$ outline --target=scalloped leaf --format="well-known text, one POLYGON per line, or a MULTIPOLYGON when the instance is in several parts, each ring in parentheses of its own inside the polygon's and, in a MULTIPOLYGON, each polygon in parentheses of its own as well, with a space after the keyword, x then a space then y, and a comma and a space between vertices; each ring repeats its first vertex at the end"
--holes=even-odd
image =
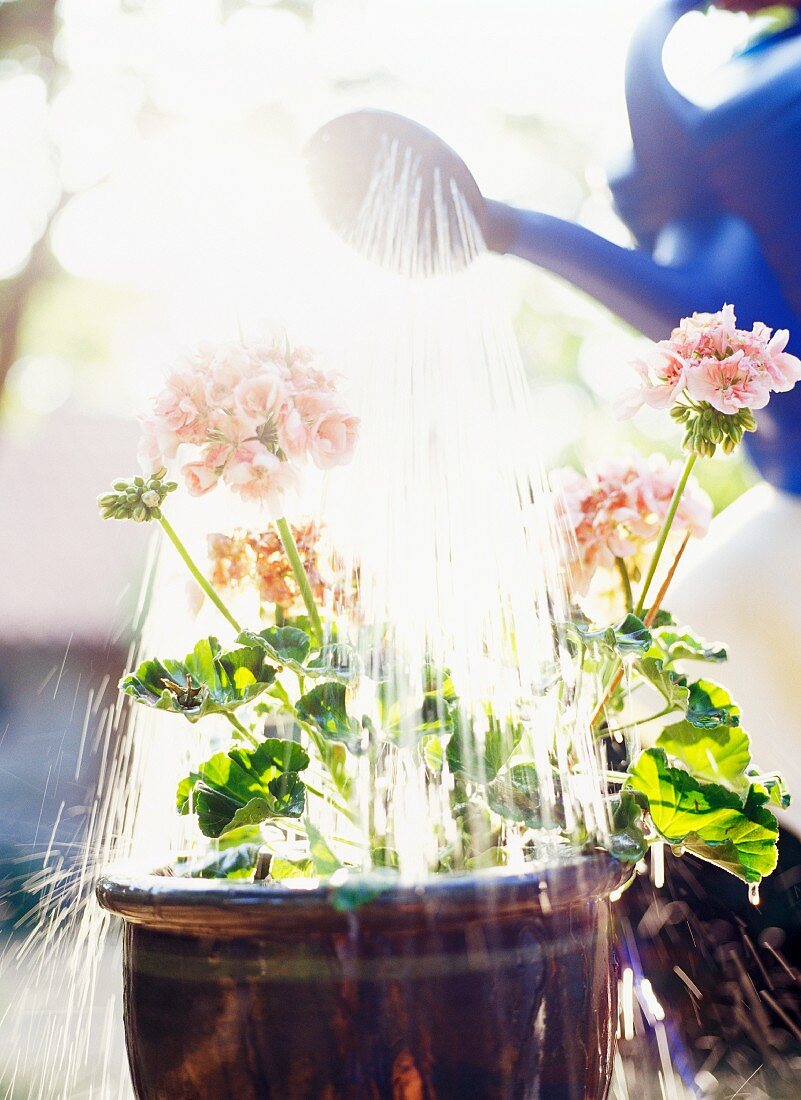
POLYGON ((666 663, 672 664, 679 660, 698 660, 713 663, 720 663, 726 661, 728 657, 726 647, 719 643, 710 643, 696 637, 686 628, 676 629, 673 625, 659 630, 655 633, 654 640, 664 654, 666 663))
POLYGON ((509 720, 502 725, 491 713, 482 749, 474 736, 465 733, 455 711, 455 728, 446 748, 446 757, 450 771, 480 785, 491 783, 511 757, 519 745, 522 737, 522 727, 509 720))
POLYGON ((703 679, 689 684, 689 697, 686 712, 687 721, 701 729, 713 729, 721 726, 738 727, 740 720, 740 710, 726 689, 713 681, 703 679))
POLYGON ((747 882, 758 882, 775 868, 777 860, 778 825, 774 816, 754 799, 747 797, 744 803, 736 793, 718 784, 703 782, 683 769, 670 767, 664 749, 656 748, 643 751, 630 770, 625 788, 638 791, 647 799, 649 816, 656 830, 667 841, 719 866, 747 882))
POLYGON ((641 674, 663 697, 669 706, 684 712, 687 708, 689 697, 689 691, 686 677, 665 667, 662 658, 649 656, 641 659, 635 666, 641 674))
POLYGON ((342 867, 341 862, 332 851, 322 833, 306 818, 306 828, 309 844, 311 858, 315 874, 322 876, 331 875, 342 867))
POLYGON ((258 860, 260 842, 247 842, 210 853, 199 859, 191 859, 184 863, 178 862, 175 866, 174 872, 177 877, 212 879, 245 880, 252 877, 258 860))
POLYGON ((337 682, 326 682, 318 685, 298 700, 295 709, 299 719, 312 724, 327 740, 344 743, 355 752, 361 740, 361 724, 347 714, 345 685, 337 682))
POLYGON ((309 764, 308 754, 297 742, 270 737, 256 749, 233 748, 227 753, 215 754, 179 784, 176 797, 179 813, 197 813, 201 830, 205 836, 217 837, 229 831, 275 818, 302 816, 305 808, 305 787, 299 775, 309 764))
POLYGON ((648 848, 648 842, 642 827, 643 823, 643 812, 634 795, 629 791, 624 790, 612 803, 612 830, 609 840, 609 853, 622 862, 637 863, 644 855, 648 848))
POLYGON ((193 723, 207 715, 229 713, 250 702, 269 689, 275 678, 275 669, 265 662, 265 653, 261 648, 243 647, 223 652, 216 637, 208 637, 200 640, 183 660, 153 659, 143 662, 135 671, 124 678, 120 685, 122 691, 137 701, 153 708, 181 714, 193 723))
POLYGON ((663 748, 669 756, 679 760, 697 777, 741 789, 749 784, 746 772, 751 763, 750 740, 746 732, 738 726, 718 726, 714 728, 700 728, 689 721, 684 720, 664 728, 657 740, 657 745, 663 748))
POLYGON ((506 820, 520 822, 531 828, 537 828, 542 826, 539 783, 535 764, 518 764, 497 776, 487 785, 486 796, 489 807, 506 820))
POLYGON ((585 647, 606 649, 621 657, 633 655, 644 656, 652 646, 652 634, 641 618, 630 612, 619 625, 595 630, 580 622, 567 623, 567 635, 585 647))

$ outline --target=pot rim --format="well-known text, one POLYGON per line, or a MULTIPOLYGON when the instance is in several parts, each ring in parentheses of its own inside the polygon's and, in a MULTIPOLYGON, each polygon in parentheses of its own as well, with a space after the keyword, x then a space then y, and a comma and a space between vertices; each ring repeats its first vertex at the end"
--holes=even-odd
POLYGON ((260 935, 275 929, 352 928, 354 921, 361 925, 404 926, 430 922, 434 913, 438 924, 457 923, 489 916, 539 915, 544 916, 605 899, 633 875, 633 866, 621 863, 600 849, 522 871, 499 868, 434 876, 420 883, 388 883, 385 875, 367 874, 349 877, 347 886, 358 885, 368 896, 359 905, 347 904, 342 885, 319 884, 308 889, 263 883, 194 879, 138 872, 125 868, 109 868, 96 883, 96 895, 101 907, 131 923, 166 932, 196 934, 222 933, 230 937, 260 935))

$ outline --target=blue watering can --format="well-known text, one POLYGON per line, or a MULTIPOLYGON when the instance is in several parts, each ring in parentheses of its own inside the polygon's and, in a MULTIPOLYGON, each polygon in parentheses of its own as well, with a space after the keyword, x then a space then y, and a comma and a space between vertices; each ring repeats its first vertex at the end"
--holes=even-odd
MULTIPOLYGON (((624 167, 609 177, 615 206, 635 238, 637 248, 625 249, 565 220, 484 199, 463 161, 433 133, 403 117, 380 111, 360 111, 335 119, 315 134, 307 149, 311 180, 322 207, 334 225, 346 234, 360 213, 379 157, 385 157, 388 146, 413 152, 420 195, 421 234, 442 232, 443 219, 429 216, 434 194, 445 197, 448 222, 453 225, 459 213, 447 203, 455 185, 472 211, 491 250, 522 257, 568 280, 645 334, 657 340, 666 337, 681 317, 696 311, 716 311, 726 301, 734 303, 740 326, 749 327, 756 319, 791 332, 790 350, 801 354, 801 23, 761 40, 732 59, 724 68, 719 99, 701 106, 684 98, 668 81, 661 62, 664 42, 680 16, 701 5, 697 0, 669 0, 655 8, 634 36, 626 65, 626 93, 633 148, 624 167)), ((760 432, 748 439, 751 455, 765 478, 780 488, 801 495, 801 389, 774 397, 768 409, 759 412, 760 432)))

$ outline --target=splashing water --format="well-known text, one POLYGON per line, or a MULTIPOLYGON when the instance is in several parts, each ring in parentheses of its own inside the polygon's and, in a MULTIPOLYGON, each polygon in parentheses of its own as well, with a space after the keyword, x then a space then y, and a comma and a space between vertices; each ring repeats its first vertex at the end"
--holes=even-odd
MULTIPOLYGON (((359 599, 338 617, 339 636, 352 639, 365 669, 358 695, 364 713, 383 723, 376 663, 385 667, 394 725, 391 743, 359 757, 356 800, 360 827, 383 837, 405 879, 421 878, 437 867, 472 868, 471 855, 497 845, 510 865, 555 859, 565 850, 560 831, 602 837, 608 829, 605 790, 588 724, 598 685, 578 675, 554 624, 567 619, 557 534, 537 449, 539 410, 532 406, 522 363, 495 284, 495 272, 467 206, 444 180, 431 208, 421 212, 413 156, 394 147, 372 183, 356 233, 360 249, 379 260, 392 253, 395 276, 360 263, 351 316, 340 318, 340 339, 331 339, 334 362, 351 380, 364 431, 353 466, 330 480, 322 510, 333 543, 348 565, 347 591, 356 583, 359 599), (535 764, 525 795, 537 809, 536 824, 525 815, 491 839, 485 815, 469 812, 458 830, 453 815, 455 781, 435 733, 428 734, 421 754, 417 714, 424 683, 441 696, 449 682, 458 698, 463 757, 485 778, 493 736, 507 756, 510 736, 535 764), (419 234, 420 219, 434 219, 436 233, 419 234)), ((98 745, 104 759, 78 868, 64 876, 56 865, 44 869, 38 926, 4 961, 26 969, 26 990, 14 1007, 4 1080, 25 1082, 39 1098, 128 1097, 131 1089, 121 1061, 119 963, 109 936, 111 921, 94 903, 93 882, 101 866, 126 859, 149 871, 188 845, 187 820, 174 813, 174 787, 190 760, 200 759, 202 733, 177 732, 169 717, 140 709, 125 729, 119 700, 105 714, 98 745)), ((141 649, 146 654, 188 643, 200 630, 183 611, 184 591, 170 563, 157 572, 141 649), (175 637, 183 619, 187 635, 175 637)))
MULTIPOLYGON (((354 313, 340 325, 349 342, 336 353, 362 416, 362 435, 353 464, 330 481, 324 516, 332 541, 358 578, 358 605, 338 626, 338 636, 355 642, 367 671, 378 653, 391 672, 388 689, 397 718, 392 746, 364 761, 360 785, 363 816, 382 831, 405 877, 420 877, 444 862, 451 867, 475 865, 473 853, 488 850, 487 823, 480 813, 466 816, 466 836, 457 835, 453 811, 454 781, 435 735, 421 743, 417 719, 422 681, 430 679, 439 693, 451 685, 458 698, 462 756, 480 779, 492 778, 491 754, 534 761, 525 796, 537 811, 518 827, 506 826, 500 858, 509 864, 558 855, 558 827, 604 835, 606 812, 598 756, 588 732, 595 683, 577 682, 573 662, 553 625, 568 618, 560 564, 559 542, 537 447, 541 411, 533 407, 517 345, 494 283, 496 273, 470 209, 451 181, 435 179, 432 205, 422 208, 413 152, 393 142, 379 163, 352 236, 358 251, 402 277, 377 269, 360 286, 354 313)), ((384 714, 369 674, 363 678, 359 701, 377 727, 384 714)))

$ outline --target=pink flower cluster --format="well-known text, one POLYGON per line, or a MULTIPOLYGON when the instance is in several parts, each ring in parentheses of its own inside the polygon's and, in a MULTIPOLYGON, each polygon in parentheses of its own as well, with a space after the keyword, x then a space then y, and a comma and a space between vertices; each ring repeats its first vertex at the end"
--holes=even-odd
POLYGON ((285 492, 298 487, 300 467, 309 459, 323 471, 350 461, 357 438, 360 421, 347 407, 338 388, 338 378, 316 368, 308 348, 291 348, 270 340, 203 347, 186 357, 171 371, 148 416, 144 418, 138 458, 145 473, 150 474, 179 458, 186 459, 180 469, 189 490, 196 497, 211 491, 221 480, 245 500, 267 504, 278 515, 285 492))
POLYGON ((787 330, 773 331, 758 321, 750 331, 737 329, 734 308, 725 304, 722 310, 714 314, 698 313, 682 320, 669 339, 658 343, 649 357, 633 363, 640 376, 640 385, 621 396, 619 411, 623 417, 632 415, 644 404, 654 408, 668 408, 683 394, 697 402, 705 402, 721 413, 731 416, 743 409, 761 409, 768 403, 771 393, 790 390, 801 377, 801 360, 785 351, 789 336, 787 330))
MULTIPOLYGON (((584 476, 570 468, 557 471, 553 477, 558 515, 567 536, 567 556, 574 587, 580 595, 586 594, 597 568, 613 568, 616 558, 636 558, 647 544, 656 540, 664 521, 681 473, 681 464, 669 464, 661 454, 648 457, 634 456, 626 460, 612 461, 584 476)), ((712 502, 691 480, 682 496, 673 524, 673 531, 687 531, 701 538, 707 531, 712 515, 712 502)))

